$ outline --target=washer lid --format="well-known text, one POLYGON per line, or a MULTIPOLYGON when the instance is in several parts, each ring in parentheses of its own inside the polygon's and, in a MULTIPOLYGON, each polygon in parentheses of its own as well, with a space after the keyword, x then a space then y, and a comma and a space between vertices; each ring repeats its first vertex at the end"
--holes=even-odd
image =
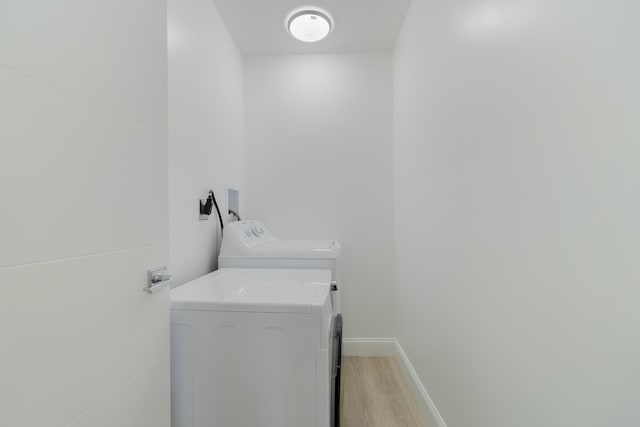
POLYGON ((264 312, 293 313, 311 313, 314 306, 323 306, 329 296, 331 274, 330 270, 264 269, 221 269, 171 290, 171 308, 179 310, 264 312))

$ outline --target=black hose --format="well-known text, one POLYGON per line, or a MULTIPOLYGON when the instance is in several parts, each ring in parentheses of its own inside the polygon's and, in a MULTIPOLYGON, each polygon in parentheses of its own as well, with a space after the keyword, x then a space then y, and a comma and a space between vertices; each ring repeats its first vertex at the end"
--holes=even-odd
POLYGON ((211 198, 216 209, 220 225, 221 231, 221 236, 223 236, 223 227, 224 229, 223 221, 218 204, 217 203, 213 190, 210 190, 209 193, 210 198, 211 198))

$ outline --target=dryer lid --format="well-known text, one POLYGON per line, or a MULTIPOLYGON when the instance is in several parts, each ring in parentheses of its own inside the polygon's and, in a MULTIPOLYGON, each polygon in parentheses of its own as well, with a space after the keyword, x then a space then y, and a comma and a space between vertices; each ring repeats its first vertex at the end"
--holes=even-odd
POLYGON ((171 308, 176 310, 260 312, 265 313, 311 313, 314 306, 323 306, 329 296, 331 272, 327 270, 265 269, 221 269, 171 290, 171 308))

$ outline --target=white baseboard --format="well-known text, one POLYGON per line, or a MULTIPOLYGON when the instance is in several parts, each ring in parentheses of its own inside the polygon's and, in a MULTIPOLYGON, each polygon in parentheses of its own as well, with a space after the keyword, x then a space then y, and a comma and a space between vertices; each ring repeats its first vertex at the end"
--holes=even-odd
POLYGON ((394 339, 396 348, 396 358, 412 390, 418 404, 427 416, 430 424, 439 427, 447 427, 445 422, 434 403, 402 347, 398 341, 394 339))
POLYGON ((416 399, 417 404, 426 416, 430 426, 441 427, 447 427, 445 422, 435 405, 402 347, 396 338, 343 338, 343 355, 348 356, 387 357, 395 357, 416 399))
POLYGON ((397 354, 396 346, 397 340, 394 338, 343 338, 343 344, 342 353, 346 356, 359 356, 374 357, 378 356, 393 357, 397 354))

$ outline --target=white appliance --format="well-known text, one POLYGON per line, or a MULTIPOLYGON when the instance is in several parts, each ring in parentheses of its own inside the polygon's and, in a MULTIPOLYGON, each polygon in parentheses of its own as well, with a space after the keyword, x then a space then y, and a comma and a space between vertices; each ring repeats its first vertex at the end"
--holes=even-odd
POLYGON ((334 313, 341 313, 341 285, 339 277, 339 267, 340 245, 338 241, 332 240, 279 239, 272 235, 260 221, 254 220, 247 220, 229 223, 225 227, 218 263, 220 268, 299 268, 328 269, 332 271, 333 289, 332 295, 334 306, 334 313))
POLYGON ((325 427, 332 425, 331 402, 332 366, 337 353, 330 293, 331 272, 326 270, 266 269, 222 269, 171 290, 172 423, 172 427, 325 427))
POLYGON ((268 231, 262 222, 255 220, 246 220, 229 223, 225 228, 219 258, 219 267, 254 268, 266 269, 275 268, 293 268, 330 269, 332 276, 332 298, 334 319, 334 340, 331 389, 332 393, 331 401, 332 427, 339 427, 340 423, 342 330, 343 324, 341 312, 341 287, 339 266, 340 246, 339 241, 333 240, 278 239, 268 231))

